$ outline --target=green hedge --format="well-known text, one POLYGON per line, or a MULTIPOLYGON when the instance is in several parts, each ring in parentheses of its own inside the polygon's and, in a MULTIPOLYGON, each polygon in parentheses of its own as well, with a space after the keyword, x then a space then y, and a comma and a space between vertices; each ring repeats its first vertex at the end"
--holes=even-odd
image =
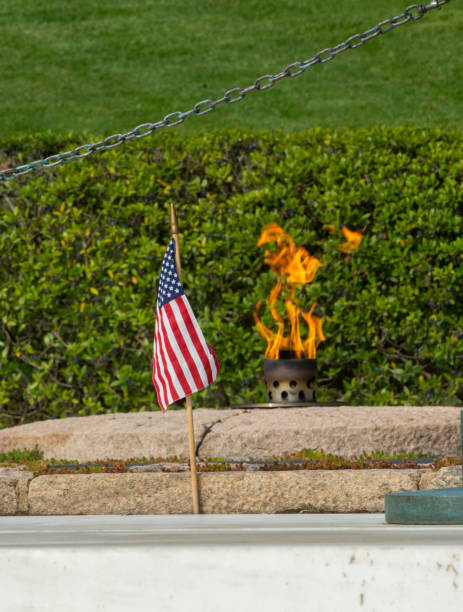
MULTIPOLYGON (((266 296, 274 281, 256 244, 262 226, 276 220, 325 265, 312 283, 301 292, 307 305, 317 300, 327 339, 319 348, 319 399, 340 399, 357 404, 459 404, 463 398, 463 138, 460 132, 404 128, 334 132, 318 129, 299 134, 226 132, 182 139, 178 133, 156 136, 0 186, 0 304, 2 324, 0 338, 0 424, 5 425, 44 418, 117 411, 148 410, 156 407, 151 379, 151 358, 156 286, 169 234, 168 203, 173 200, 178 208, 185 288, 208 341, 214 346, 222 366, 219 382, 197 396, 194 405, 225 406, 232 402, 263 401, 262 361, 265 343, 255 332, 252 315, 254 304, 266 296), (360 249, 350 258, 337 250, 341 236, 329 233, 328 224, 365 230, 360 249)), ((53 153, 73 145, 73 139, 48 137, 1 144, 0 165, 53 153)))

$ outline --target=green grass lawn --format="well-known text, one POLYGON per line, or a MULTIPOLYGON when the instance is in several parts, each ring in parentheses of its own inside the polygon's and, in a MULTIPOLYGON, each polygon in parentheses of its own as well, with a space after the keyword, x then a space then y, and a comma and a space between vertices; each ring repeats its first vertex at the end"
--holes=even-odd
MULTIPOLYGON (((274 74, 293 61, 306 59, 327 46, 332 46, 386 18, 402 12, 409 0, 196 0, 46 0, 3 0, 0 7, 0 23, 2 91, 0 98, 0 132, 3 138, 43 131, 107 134, 126 131, 143 122, 156 121, 172 111, 189 109, 200 99, 220 97, 226 89, 249 84, 262 74, 274 74)), ((245 128, 276 128, 292 131, 319 125, 332 127, 383 124, 463 126, 463 83, 462 76, 463 36, 463 6, 454 1, 439 11, 433 11, 417 23, 408 24, 353 51, 346 52, 328 64, 312 68, 298 79, 286 79, 265 93, 252 93, 240 104, 223 106, 205 117, 190 119, 177 130, 195 131, 234 126, 245 128)))

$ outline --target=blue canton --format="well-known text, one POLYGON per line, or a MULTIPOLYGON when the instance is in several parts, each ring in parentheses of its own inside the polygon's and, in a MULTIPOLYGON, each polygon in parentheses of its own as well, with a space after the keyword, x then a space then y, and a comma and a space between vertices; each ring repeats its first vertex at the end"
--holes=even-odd
POLYGON ((173 237, 170 242, 162 264, 158 290, 158 298, 157 305, 160 310, 164 305, 166 303, 184 294, 179 278, 178 278, 175 261, 175 243, 173 237))

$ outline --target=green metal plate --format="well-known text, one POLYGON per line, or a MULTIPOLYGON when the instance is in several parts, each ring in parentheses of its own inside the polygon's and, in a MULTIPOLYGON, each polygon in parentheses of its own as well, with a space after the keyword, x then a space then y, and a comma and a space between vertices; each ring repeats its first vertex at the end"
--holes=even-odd
POLYGON ((390 493, 385 496, 385 510, 386 522, 402 524, 463 524, 463 487, 428 490, 418 491, 390 493))

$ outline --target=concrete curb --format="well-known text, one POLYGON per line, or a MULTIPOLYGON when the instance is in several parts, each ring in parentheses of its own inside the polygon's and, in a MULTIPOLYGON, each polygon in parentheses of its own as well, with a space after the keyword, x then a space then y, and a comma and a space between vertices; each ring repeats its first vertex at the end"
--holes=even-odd
MULTIPOLYGON (((384 496, 389 492, 462 486, 461 466, 443 468, 437 472, 421 469, 333 470, 258 472, 199 473, 201 505, 202 513, 209 514, 287 513, 294 512, 325 513, 375 513, 384 511, 384 496)), ((190 475, 186 473, 118 473, 33 476, 13 469, 7 476, 0 474, 0 515, 31 515, 170 514, 192 514, 190 475)))
POLYGON ((0 588, 1 612, 81 612, 86 610, 104 612, 152 612, 156 610, 164 612, 232 612, 262 608, 267 612, 308 610, 317 612, 354 611, 409 612, 416 609, 422 612, 461 611, 461 577, 463 573, 463 525, 428 526, 387 525, 383 514, 286 514, 278 515, 73 516, 6 517, 0 520, 0 588))

